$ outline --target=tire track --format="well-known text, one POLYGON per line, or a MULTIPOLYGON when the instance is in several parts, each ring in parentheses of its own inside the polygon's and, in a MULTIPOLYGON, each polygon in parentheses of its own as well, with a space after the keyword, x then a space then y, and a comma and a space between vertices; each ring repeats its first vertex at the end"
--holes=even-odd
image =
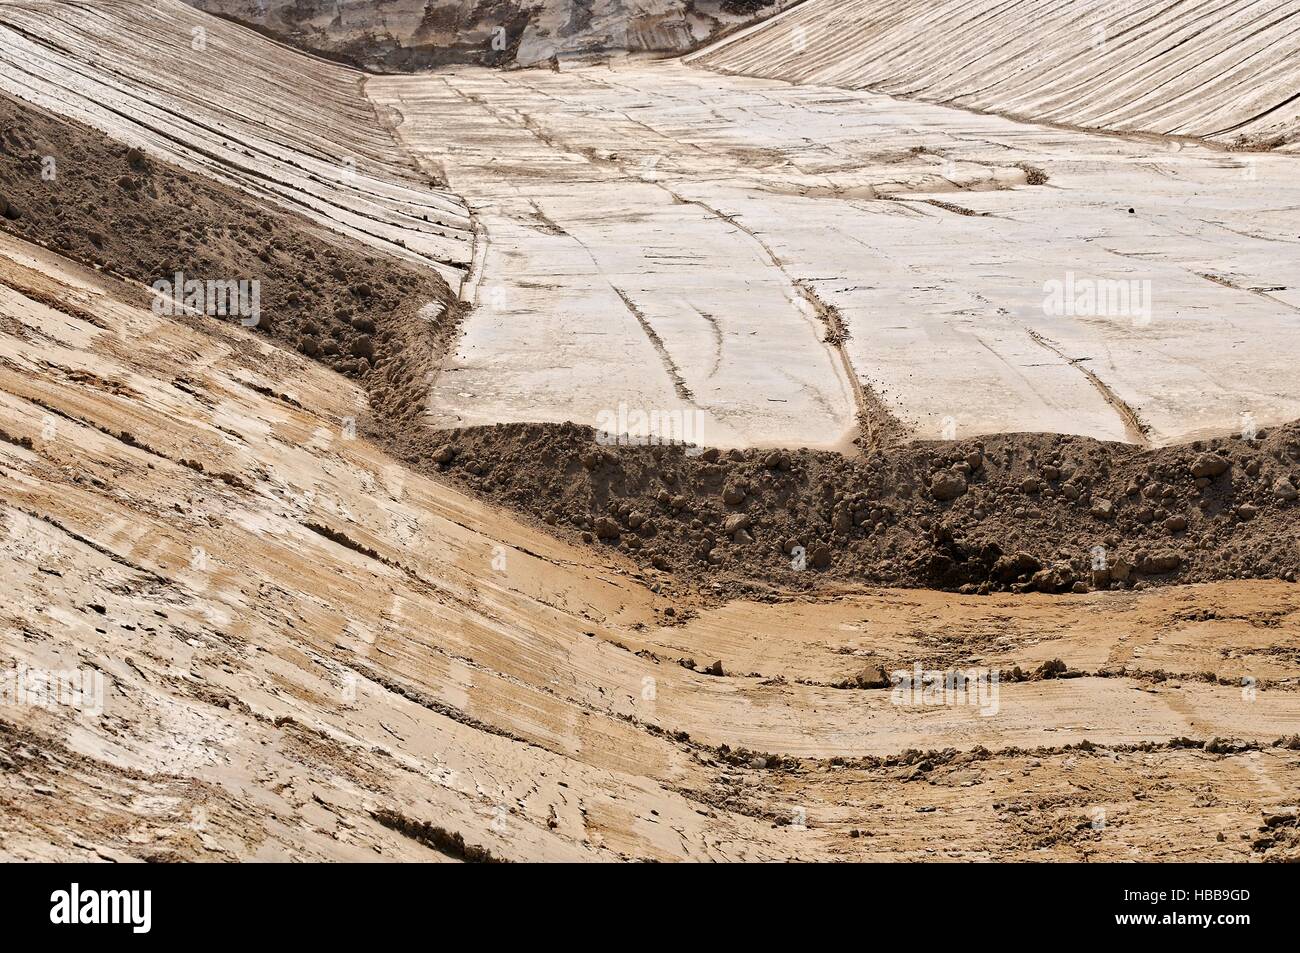
POLYGON ((1150 446, 1150 427, 1140 417, 1135 410, 1122 399, 1091 370, 1082 364, 1089 358, 1071 358, 1057 345, 1038 332, 1027 328, 1026 332, 1034 343, 1047 350, 1081 372, 1098 391, 1106 402, 1112 407, 1120 418, 1131 441, 1141 446, 1150 446))
POLYGON ((646 336, 658 354, 666 372, 673 383, 674 389, 680 399, 694 405, 695 399, 662 339, 654 329, 641 310, 626 292, 611 283, 611 286, 629 312, 636 318, 646 336))

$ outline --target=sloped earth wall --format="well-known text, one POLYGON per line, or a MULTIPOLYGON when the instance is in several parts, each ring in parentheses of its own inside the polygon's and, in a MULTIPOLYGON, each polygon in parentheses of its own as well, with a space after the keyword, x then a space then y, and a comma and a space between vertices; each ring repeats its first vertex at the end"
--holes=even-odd
POLYGON ((811 0, 687 59, 693 64, 723 72, 774 78, 800 83, 846 86, 1042 122, 1110 130, 1199 137, 1246 148, 1275 148, 1300 139, 1300 29, 1300 4, 1293 0, 1231 0, 1213 3, 1091 0, 811 0))

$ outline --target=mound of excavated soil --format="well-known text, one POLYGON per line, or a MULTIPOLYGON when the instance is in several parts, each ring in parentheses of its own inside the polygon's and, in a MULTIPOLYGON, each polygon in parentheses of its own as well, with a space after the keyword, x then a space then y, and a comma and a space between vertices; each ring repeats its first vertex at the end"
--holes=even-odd
POLYGON ((857 458, 817 451, 710 451, 691 457, 680 447, 604 447, 590 429, 573 425, 503 425, 448 434, 442 446, 419 456, 478 490, 601 545, 618 547, 661 570, 712 577, 729 585, 746 578, 799 587, 822 574, 880 584, 935 587, 973 592, 1004 590, 1057 592, 1246 577, 1295 579, 1300 567, 1296 496, 1300 478, 1300 423, 1245 439, 1223 439, 1151 451, 1079 437, 1011 434, 974 441, 894 447, 857 458))
POLYGON ((427 302, 440 302, 449 318, 456 310, 445 281, 430 271, 370 253, 360 245, 228 187, 161 162, 79 125, 0 95, 0 198, 4 228, 78 261, 149 286, 181 272, 187 279, 259 281, 261 310, 256 329, 340 372, 395 394, 394 406, 415 406, 425 393, 424 374, 431 365, 440 328, 415 316, 427 302))
POLYGON ((367 386, 373 413, 363 425, 408 464, 443 475, 596 546, 617 547, 658 570, 717 582, 725 593, 763 582, 804 588, 825 577, 979 592, 1000 590, 1057 592, 1243 577, 1296 579, 1300 562, 1295 526, 1300 469, 1300 424, 1277 428, 1250 439, 1226 439, 1155 450, 1054 435, 1008 435, 967 442, 890 447, 856 459, 829 452, 754 450, 688 454, 682 447, 602 446, 591 429, 575 425, 508 425, 440 433, 422 424, 431 368, 436 367, 455 326, 456 309, 444 282, 434 274, 378 256, 287 213, 258 206, 244 194, 160 163, 91 131, 0 97, 0 225, 77 259, 147 284, 179 270, 194 278, 257 279, 263 284, 261 331, 367 386), (59 159, 55 181, 42 179, 42 158, 59 159), (432 321, 420 314, 429 301, 442 307, 432 321))

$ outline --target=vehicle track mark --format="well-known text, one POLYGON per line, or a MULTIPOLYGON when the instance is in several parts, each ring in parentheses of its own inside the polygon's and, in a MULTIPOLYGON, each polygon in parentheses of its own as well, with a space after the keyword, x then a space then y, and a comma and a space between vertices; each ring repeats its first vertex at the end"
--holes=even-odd
POLYGON ((758 234, 739 221, 735 215, 729 215, 701 200, 689 199, 665 185, 655 183, 680 204, 693 205, 736 228, 756 243, 767 257, 770 263, 785 279, 793 293, 791 299, 795 306, 809 309, 826 327, 826 335, 823 340, 837 355, 847 379, 854 398, 862 441, 865 446, 878 447, 896 441, 906 430, 902 423, 892 414, 876 394, 866 387, 853 367, 845 345, 848 334, 838 309, 822 301, 804 280, 794 278, 771 246, 758 234))
POLYGON ((646 336, 655 348, 679 398, 694 404, 694 397, 663 341, 640 309, 626 292, 611 283, 611 286, 628 310, 637 320, 646 336))
POLYGON ((1082 373, 1115 411, 1123 423, 1126 431, 1132 441, 1142 446, 1150 446, 1149 425, 1142 421, 1136 411, 1123 400, 1091 370, 1082 364, 1089 358, 1071 358, 1057 345, 1035 330, 1026 328, 1026 332, 1035 343, 1057 356, 1082 373))

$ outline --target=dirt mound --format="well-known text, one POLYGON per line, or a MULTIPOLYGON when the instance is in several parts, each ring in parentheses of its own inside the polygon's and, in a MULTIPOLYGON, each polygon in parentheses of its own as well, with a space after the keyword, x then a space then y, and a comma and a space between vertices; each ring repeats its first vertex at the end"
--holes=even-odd
POLYGON ((1296 536, 1296 487, 1300 482, 1300 423, 1245 439, 1224 439, 1153 450, 1065 435, 1005 435, 973 441, 895 446, 857 459, 820 451, 708 450, 696 457, 681 447, 603 446, 591 429, 574 425, 501 425, 440 435, 421 448, 405 447, 413 462, 436 467, 476 490, 601 545, 616 546, 657 569, 716 580, 728 591, 758 581, 799 588, 825 576, 883 585, 922 586, 971 592, 1010 591, 1065 592, 1252 577, 1294 580, 1300 570, 1300 543, 1296 536))
MULTIPOLYGON (((457 307, 444 281, 433 272, 367 252, 362 246, 211 180, 181 170, 78 125, 0 95, 0 196, 11 211, 2 227, 75 260, 151 287, 155 282, 174 282, 175 273, 200 281, 258 282, 260 305, 255 329, 339 372, 399 396, 392 406, 412 405, 425 393, 424 374, 434 361, 438 328, 417 316, 421 308, 434 301, 450 319, 457 307)), ((142 290, 141 300, 154 296, 142 290)))

